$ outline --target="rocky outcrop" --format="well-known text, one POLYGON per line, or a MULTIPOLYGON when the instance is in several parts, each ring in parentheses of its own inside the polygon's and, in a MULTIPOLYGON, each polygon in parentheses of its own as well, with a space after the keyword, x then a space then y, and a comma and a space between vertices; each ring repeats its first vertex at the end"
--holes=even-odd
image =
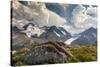
POLYGON ((64 48, 64 46, 60 46, 61 43, 58 44, 57 42, 46 42, 48 43, 44 43, 34 46, 34 48, 32 48, 30 52, 29 51, 27 55, 25 55, 25 59, 24 60, 27 64, 31 65, 32 64, 49 64, 58 63, 62 63, 66 61, 67 61, 68 56, 69 57, 72 57, 72 55, 69 51, 64 48))

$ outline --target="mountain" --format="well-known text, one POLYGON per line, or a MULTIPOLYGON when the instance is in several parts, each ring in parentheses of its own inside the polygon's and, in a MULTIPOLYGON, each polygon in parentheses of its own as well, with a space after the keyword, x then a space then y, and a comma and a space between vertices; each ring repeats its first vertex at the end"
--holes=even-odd
POLYGON ((96 29, 92 27, 79 34, 80 36, 70 44, 82 44, 87 43, 88 44, 95 43, 97 40, 97 29, 96 29))
POLYGON ((70 33, 69 33, 61 27, 52 26, 47 29, 46 27, 45 31, 47 31, 40 36, 40 37, 45 38, 49 40, 59 41, 63 41, 71 37, 70 33))

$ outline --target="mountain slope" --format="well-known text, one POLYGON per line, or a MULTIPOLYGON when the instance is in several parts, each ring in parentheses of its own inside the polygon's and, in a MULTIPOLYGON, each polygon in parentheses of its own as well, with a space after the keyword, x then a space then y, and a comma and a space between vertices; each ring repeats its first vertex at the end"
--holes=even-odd
POLYGON ((60 41, 62 42, 67 39, 71 37, 70 33, 67 32, 67 31, 60 27, 52 26, 50 27, 47 29, 46 28, 46 32, 41 35, 40 37, 44 38, 44 37, 49 40, 60 41))
POLYGON ((81 44, 84 43, 82 44, 87 43, 95 43, 97 40, 97 33, 96 29, 95 29, 91 27, 92 28, 90 28, 85 31, 81 33, 80 34, 79 38, 73 41, 72 44, 81 44))

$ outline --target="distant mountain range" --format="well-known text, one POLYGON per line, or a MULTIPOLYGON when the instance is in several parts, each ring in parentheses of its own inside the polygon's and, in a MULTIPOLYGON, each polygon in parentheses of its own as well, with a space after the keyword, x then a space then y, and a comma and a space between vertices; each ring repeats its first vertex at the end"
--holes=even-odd
MULTIPOLYGON (((39 30, 43 30, 46 32, 35 32, 35 30, 33 30, 33 33, 35 35, 29 35, 33 38, 35 38, 40 39, 38 38, 46 40, 50 41, 48 40, 52 41, 56 41, 65 42, 67 44, 83 44, 88 43, 86 44, 90 43, 88 44, 93 43, 95 43, 97 40, 97 29, 96 29, 92 27, 86 30, 81 33, 80 33, 75 36, 71 36, 71 34, 64 29, 65 28, 53 26, 49 27, 45 26, 41 28, 37 28, 36 26, 36 30, 41 29, 39 30), (40 34, 40 36, 37 36, 37 34, 40 34)), ((16 29, 16 27, 12 28, 17 32, 22 30, 20 30, 16 29)), ((33 29, 35 28, 33 25, 33 29)))

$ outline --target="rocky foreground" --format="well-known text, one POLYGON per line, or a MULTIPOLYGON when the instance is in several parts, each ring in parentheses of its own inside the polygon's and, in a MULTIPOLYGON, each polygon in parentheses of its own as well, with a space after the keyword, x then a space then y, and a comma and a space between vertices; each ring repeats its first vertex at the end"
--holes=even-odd
POLYGON ((84 46, 86 45, 82 45, 78 46, 80 45, 72 46, 65 46, 63 43, 59 42, 48 42, 40 44, 34 42, 34 43, 29 46, 31 47, 24 47, 20 49, 16 50, 12 50, 12 64, 13 66, 18 65, 18 66, 21 65, 32 65, 45 64, 49 64, 62 63, 77 62, 81 62, 92 61, 96 61, 97 59, 97 54, 96 50, 97 48, 95 44, 93 45, 88 45, 84 46))

